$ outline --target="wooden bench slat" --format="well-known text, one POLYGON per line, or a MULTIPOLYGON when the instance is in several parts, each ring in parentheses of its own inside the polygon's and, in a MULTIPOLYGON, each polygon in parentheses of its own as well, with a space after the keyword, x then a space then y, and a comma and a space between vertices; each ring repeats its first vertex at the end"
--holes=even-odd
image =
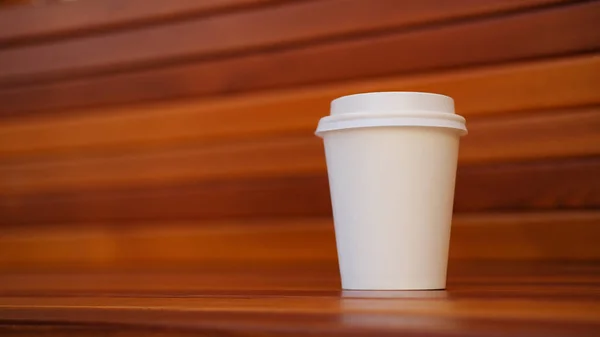
MULTIPOLYGON (((140 224, 136 225, 118 226, 103 223, 89 224, 82 223, 77 226, 37 226, 5 228, 0 239, 0 271, 60 270, 68 267, 72 270, 116 269, 129 268, 144 270, 171 268, 195 268, 228 262, 232 265, 271 263, 324 263, 335 264, 336 259, 335 240, 332 222, 329 218, 314 219, 276 219, 253 221, 237 221, 140 224)), ((600 248, 596 239, 600 233, 600 212, 583 212, 508 213, 470 214, 456 215, 453 223, 450 253, 451 259, 550 260, 592 260, 600 258, 600 248)))
MULTIPOLYGON (((244 92, 394 74, 411 73, 492 63, 585 52, 600 49, 600 31, 595 29, 600 19, 600 2, 586 2, 566 7, 553 8, 503 17, 471 21, 430 29, 406 31, 374 37, 370 36, 332 43, 242 56, 129 71, 118 74, 34 84, 16 88, 10 87, 0 90, 0 117, 18 117, 33 113, 63 113, 64 109, 69 109, 171 99, 193 96, 226 95, 244 92)), ((81 110, 72 113, 86 112, 81 110)))
MULTIPOLYGON (((107 223, 125 225, 129 223, 181 221, 204 221, 212 219, 258 219, 268 217, 314 217, 332 215, 327 174, 322 174, 281 177, 250 178, 203 182, 193 180, 171 185, 105 188, 101 187, 74 190, 19 194, 0 194, 0 226, 15 226, 52 224, 107 223)), ((593 158, 508 164, 464 165, 459 166, 456 185, 455 212, 476 211, 520 211, 565 209, 600 209, 600 157, 593 158)))
POLYGON ((473 16, 500 11, 513 10, 541 1, 531 0, 517 2, 497 0, 480 1, 466 0, 448 2, 437 0, 421 1, 413 0, 400 4, 394 0, 326 0, 322 1, 304 1, 217 16, 209 16, 199 20, 185 20, 159 25, 57 41, 49 44, 41 44, 11 48, 0 51, 0 83, 10 86, 23 81, 35 83, 38 79, 32 75, 54 75, 58 73, 78 74, 99 71, 130 69, 134 66, 146 66, 175 59, 192 58, 229 54, 338 37, 359 33, 440 21, 446 19, 473 16))
MULTIPOLYGON (((271 177, 297 175, 325 172, 325 162, 321 140, 314 135, 306 133, 298 136, 284 136, 259 138, 237 142, 157 148, 146 151, 131 151, 102 154, 88 154, 46 157, 42 156, 4 161, 0 165, 0 194, 6 194, 38 192, 65 189, 75 190, 84 188, 176 184, 192 180, 232 179, 238 177, 271 177)), ((586 156, 597 156, 600 152, 600 113, 597 107, 530 114, 520 114, 472 119, 469 123, 470 134, 462 139, 458 163, 483 163, 586 156)))
POLYGON ((458 113, 467 117, 531 110, 540 110, 600 103, 600 64, 600 56, 596 54, 548 61, 454 71, 428 75, 406 76, 285 90, 229 97, 105 109, 97 109, 74 115, 40 116, 18 120, 0 121, 0 158, 29 154, 105 151, 110 148, 141 148, 172 143, 242 139, 269 135, 313 132, 319 118, 328 114, 330 100, 340 96, 358 92, 395 90, 435 92, 449 95, 455 99, 458 113))
POLYGON ((65 36, 75 36, 113 29, 122 29, 142 24, 149 24, 166 20, 183 19, 192 16, 198 16, 235 9, 243 9, 252 6, 274 3, 278 0, 173 0, 169 1, 155 0, 105 0, 101 1, 88 1, 68 3, 52 2, 46 2, 42 4, 33 4, 0 10, 0 46, 11 46, 17 44, 35 43, 47 39, 65 38, 65 36))

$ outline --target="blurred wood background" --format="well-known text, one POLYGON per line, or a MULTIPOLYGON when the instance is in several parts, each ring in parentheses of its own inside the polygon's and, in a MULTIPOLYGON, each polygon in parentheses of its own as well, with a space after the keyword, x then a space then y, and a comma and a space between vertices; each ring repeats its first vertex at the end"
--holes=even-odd
POLYGON ((593 336, 600 330, 600 44, 600 1, 522 0, 0 0, 0 334, 4 336, 238 336, 396 336, 593 336), (361 91, 433 91, 452 96, 471 133, 461 142, 447 292, 341 292, 322 141, 313 135, 318 119, 327 114, 332 98, 361 91))
POLYGON ((600 256, 600 1, 516 0, 370 0, 177 0, 83 0, 74 2, 37 2, 0 8, 0 273, 4 291, 18 290, 119 287, 89 280, 73 286, 58 282, 28 283, 25 276, 48 272, 180 272, 225 265, 232 269, 273 265, 323 269, 335 275, 337 264, 323 146, 313 132, 319 118, 327 114, 330 100, 341 95, 380 90, 437 92, 454 97, 458 112, 467 118, 470 134, 462 139, 451 249, 452 260, 533 261, 596 261, 600 256))

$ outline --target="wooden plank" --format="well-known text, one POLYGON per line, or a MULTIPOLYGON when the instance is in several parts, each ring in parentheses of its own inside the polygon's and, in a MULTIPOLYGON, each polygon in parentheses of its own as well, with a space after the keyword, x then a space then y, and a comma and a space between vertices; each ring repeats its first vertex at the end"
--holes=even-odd
POLYGON ((206 266, 192 270, 183 271, 176 268, 167 268, 163 270, 144 271, 139 269, 127 270, 109 269, 76 271, 71 269, 13 272, 3 271, 0 275, 0 284, 3 297, 9 294, 37 294, 110 293, 164 294, 168 293, 174 296, 192 293, 208 289, 235 291, 254 290, 252 291, 309 290, 338 289, 340 284, 337 262, 324 266, 317 262, 307 265, 293 264, 271 264, 265 267, 250 264, 250 270, 243 265, 224 263, 215 268, 206 266))
MULTIPOLYGON (((91 1, 62 4, 54 4, 42 6, 25 6, 10 8, 4 8, 0 13, 0 42, 4 45, 11 45, 49 37, 69 35, 78 35, 84 32, 120 28, 124 26, 144 24, 176 19, 184 19, 200 15, 212 14, 234 9, 246 9, 252 6, 281 2, 281 0, 173 0, 166 2, 159 0, 127 0, 126 2, 117 0, 91 1)), ((473 14, 513 9, 526 9, 561 2, 561 0, 544 0, 510 1, 506 3, 496 1, 483 4, 463 0, 464 6, 469 5, 479 7, 473 14)), ((414 6, 406 10, 414 10, 411 14, 422 20, 426 20, 436 18, 428 16, 427 10, 435 13, 435 9, 425 7, 419 8, 414 6)), ((427 5, 434 5, 440 6, 440 2, 430 1, 427 5)))
MULTIPOLYGON (((0 277, 1 297, 16 296, 83 296, 93 294, 101 296, 111 294, 156 296, 197 296, 212 290, 212 296, 228 294, 234 297, 251 293, 269 295, 305 296, 311 294, 324 296, 339 295, 340 284, 338 267, 334 264, 323 265, 315 262, 308 265, 274 265, 245 267, 241 265, 222 264, 214 268, 204 266, 183 271, 171 268, 160 270, 118 269, 84 270, 66 270, 11 272, 1 272, 0 277)), ((597 289, 597 284, 600 279, 600 266, 592 261, 489 260, 472 260, 450 259, 448 273, 448 284, 452 299, 476 297, 485 294, 487 299, 526 297, 534 301, 551 296, 557 299, 574 298, 593 300, 597 298, 597 291, 593 297, 588 291, 597 289), (527 296, 520 292, 522 288, 527 288, 527 296)), ((446 298, 447 292, 358 292, 342 292, 345 297, 354 298, 385 297, 392 298, 433 299, 446 298)))
POLYGON ((108 224, 89 224, 30 227, 3 227, 0 243, 0 270, 58 270, 66 268, 86 269, 91 270, 101 268, 134 268, 138 269, 153 268, 186 268, 192 265, 214 267, 226 263, 232 265, 296 264, 324 263, 335 264, 336 254, 333 229, 328 220, 297 220, 282 219, 253 221, 241 220, 212 222, 164 223, 138 225, 112 226, 108 224))
POLYGON ((0 92, 0 115, 20 117, 24 113, 61 110, 111 104, 120 104, 151 100, 160 100, 194 96, 230 94, 251 90, 279 88, 289 86, 411 72, 416 72, 514 60, 584 52, 600 48, 600 33, 595 27, 600 18, 600 2, 585 2, 566 7, 561 7, 496 18, 466 22, 432 29, 405 31, 375 37, 371 36, 315 46, 290 49, 252 55, 128 72, 112 75, 39 84, 18 88, 6 88, 0 92), (385 62, 381 62, 381 55, 386 55, 385 62))
POLYGON ((118 336, 123 337, 129 336, 168 337, 188 337, 200 332, 197 331, 179 331, 172 329, 165 330, 158 332, 153 328, 137 327, 117 327, 101 323, 81 325, 77 324, 71 325, 52 324, 48 323, 42 324, 38 322, 29 324, 25 323, 15 325, 11 324, 0 324, 0 334, 5 337, 25 337, 29 336, 40 337, 75 337, 79 336, 98 337, 114 337, 118 336))
MULTIPOLYGON (((190 181, 179 184, 164 186, 146 186, 109 189, 103 188, 9 195, 3 194, 0 199, 0 226, 12 226, 54 224, 104 223, 121 224, 145 222, 192 221, 227 218, 257 219, 268 217, 300 217, 331 216, 331 208, 327 177, 324 173, 316 175, 253 179, 239 179, 205 182, 190 181)), ((600 157, 588 159, 510 164, 474 165, 460 166, 457 174, 455 212, 474 211, 504 211, 572 209, 599 209, 600 203, 600 157)))
POLYGON ((553 161, 476 165, 462 165, 458 168, 456 185, 455 212, 492 211, 517 211, 540 210, 577 209, 600 209, 600 157, 593 158, 553 161))
MULTIPOLYGON (((465 336, 469 337, 514 336, 591 336, 598 330, 597 316, 598 303, 579 299, 558 300, 553 298, 530 300, 525 294, 536 287, 520 287, 519 297, 510 299, 469 298, 471 299, 406 297, 386 296, 380 292, 374 292, 380 296, 352 297, 337 294, 326 296, 313 292, 307 292, 302 296, 279 293, 257 294, 249 291, 238 297, 202 292, 199 296, 186 298, 178 297, 149 298, 141 296, 91 296, 67 297, 51 296, 39 298, 8 297, 0 310, 0 314, 10 325, 2 327, 2 332, 15 333, 22 337, 26 333, 51 333, 43 336, 73 336, 90 331, 93 336, 232 336, 375 336, 465 336), (38 328, 25 328, 36 323, 38 328)), ((593 296, 595 292, 589 289, 588 294, 593 296)))
POLYGON ((525 259, 557 260, 578 259, 596 259, 600 251, 594 246, 600 233, 598 213, 594 211, 577 213, 561 212, 531 213, 502 213, 495 215, 484 214, 464 215, 457 215, 456 220, 453 224, 450 255, 451 259, 514 259, 518 260, 525 259))
POLYGON ((2 10, 5 11, 8 9, 12 9, 14 5, 15 6, 18 6, 26 4, 30 4, 33 2, 30 0, 4 0, 0 5, 2 10))
POLYGON ((598 329, 598 284, 600 269, 598 263, 556 262, 544 263, 487 261, 480 263, 461 262, 451 264, 448 290, 441 291, 340 291, 338 271, 315 269, 289 269, 218 271, 143 273, 138 271, 93 273, 43 273, 1 274, 0 281, 3 301, 0 310, 0 334, 10 336, 161 336, 300 336, 423 336, 592 336, 598 329))
POLYGON ((176 19, 184 19, 193 16, 205 15, 223 11, 273 3, 276 0, 177 0, 173 1, 149 0, 130 0, 124 1, 111 0, 107 1, 88 1, 68 3, 54 2, 16 7, 0 11, 0 46, 7 46, 35 42, 45 38, 69 35, 76 35, 110 29, 122 29, 126 26, 137 25, 176 19))
MULTIPOLYGON (((0 239, 0 271, 78 270, 119 269, 158 270, 167 268, 173 270, 189 270, 189 268, 214 267, 224 264, 233 266, 272 265, 324 265, 335 266, 336 254, 333 227, 329 218, 298 219, 246 220, 210 222, 174 222, 116 226, 104 223, 71 225, 4 227, 0 239)), ((554 212, 538 213, 458 214, 453 222, 450 259, 526 260, 597 260, 600 256, 600 247, 596 244, 600 232, 600 212, 554 212)))
POLYGON ((122 31, 112 34, 94 35, 60 41, 50 44, 42 44, 12 48, 0 52, 1 75, 0 82, 9 87, 22 81, 36 83, 40 78, 32 75, 80 74, 88 72, 127 69, 138 64, 146 66, 175 59, 227 54, 342 36, 353 34, 426 23, 450 19, 518 9, 528 5, 552 2, 545 0, 513 1, 491 0, 485 2, 470 0, 448 2, 437 0, 419 1, 413 0, 400 6, 396 0, 379 0, 366 2, 361 0, 327 0, 300 2, 219 16, 209 16, 199 20, 184 20, 172 23, 122 31))
MULTIPOLYGON (((5 195, 36 193, 55 190, 70 190, 168 184, 183 184, 190 181, 255 177, 283 177, 293 175, 324 173, 326 168, 321 140, 313 135, 260 138, 238 142, 165 147, 148 151, 123 151, 101 154, 87 154, 16 159, 5 161, 0 165, 0 194, 5 195)), ((538 113, 500 116, 472 119, 469 123, 470 135, 463 138, 459 155, 459 164, 482 163, 590 156, 600 155, 600 113, 597 108, 582 108, 538 113)))
POLYGON ((241 218, 246 219, 272 217, 322 216, 331 214, 330 198, 326 175, 253 179, 240 179, 206 182, 188 182, 170 186, 85 190, 23 195, 3 195, 0 199, 0 226, 54 223, 87 223, 100 222, 115 223, 167 221, 194 221, 219 218, 241 218))
POLYGON ((545 158, 596 155, 600 153, 600 107, 587 108, 532 114, 523 114, 512 117, 496 117, 473 119, 469 122, 470 135, 464 138, 460 151, 460 160, 467 162, 484 162, 506 160, 524 160, 532 158, 545 158), (511 143, 515 148, 507 148, 511 143))
POLYGON ((205 296, 182 298, 162 298, 103 296, 84 296, 65 298, 50 296, 44 298, 10 297, 6 298, 6 304, 1 305, 2 309, 12 308, 47 309, 76 309, 104 311, 142 310, 167 312, 182 311, 201 313, 210 312, 226 312, 232 309, 242 313, 263 313, 267 312, 296 314, 307 313, 323 314, 354 313, 380 313, 402 315, 428 315, 454 318, 461 317, 528 319, 588 322, 597 324, 597 315, 589 310, 597 311, 600 307, 598 302, 581 302, 578 306, 568 301, 561 303, 548 300, 533 304, 522 300, 488 301, 480 299, 471 299, 453 300, 446 298, 434 300, 411 301, 395 298, 347 298, 336 296, 300 296, 289 298, 282 296, 254 296, 239 298, 223 296, 205 296), (532 308, 543 308, 542 302, 549 306, 543 310, 536 312, 532 308), (518 314, 528 314, 523 317, 518 314), (575 313, 568 310, 574 309, 575 313))
POLYGON ((451 71, 438 74, 385 78, 372 80, 242 95, 232 97, 196 100, 108 109, 99 108, 80 114, 60 116, 39 116, 21 120, 1 121, 0 126, 0 157, 32 153, 72 152, 91 151, 99 149, 164 145, 186 141, 211 141, 217 139, 241 139, 270 134, 312 133, 319 118, 328 114, 330 100, 349 93, 394 90, 436 92, 449 95, 455 99, 458 112, 467 117, 526 110, 539 110, 600 103, 600 75, 600 56, 596 54, 572 58, 495 67, 486 67, 463 71, 451 71))
MULTIPOLYGON (((574 297, 564 299, 548 298, 531 300, 527 292, 536 290, 535 286, 518 287, 515 298, 489 300, 485 297, 453 298, 454 292, 396 292, 371 292, 372 295, 356 295, 362 292, 328 292, 308 291, 303 294, 296 292, 243 292, 238 296, 208 291, 189 297, 172 297, 116 296, 112 295, 96 296, 88 294, 80 296, 8 297, 0 310, 0 315, 20 332, 27 332, 23 325, 46 323, 52 324, 43 331, 40 326, 33 332, 56 332, 57 324, 66 324, 64 333, 85 331, 97 326, 104 336, 122 336, 143 335, 148 328, 158 336, 187 336, 191 333, 214 336, 349 336, 498 336, 592 336, 598 327, 597 317, 598 303, 574 297)), ((457 288, 463 290, 469 286, 461 283, 457 288)), ((590 296, 595 296, 594 288, 587 291, 590 296)), ((545 286, 551 292, 557 286, 545 286)))

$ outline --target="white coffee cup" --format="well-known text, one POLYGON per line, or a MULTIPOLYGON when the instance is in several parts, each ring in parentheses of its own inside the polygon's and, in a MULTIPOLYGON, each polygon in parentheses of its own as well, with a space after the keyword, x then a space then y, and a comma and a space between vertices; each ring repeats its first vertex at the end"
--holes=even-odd
POLYGON ((340 97, 331 103, 331 115, 321 119, 316 132, 324 141, 331 196, 340 269, 343 289, 372 290, 402 290, 445 289, 451 223, 458 152, 459 138, 467 133, 464 118, 454 113, 454 103, 451 97, 436 94, 409 92, 376 92, 340 97))

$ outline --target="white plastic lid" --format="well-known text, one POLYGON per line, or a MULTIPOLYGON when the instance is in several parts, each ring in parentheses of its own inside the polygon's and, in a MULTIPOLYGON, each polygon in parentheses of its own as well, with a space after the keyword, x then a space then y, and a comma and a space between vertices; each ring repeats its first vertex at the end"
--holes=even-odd
POLYGON ((363 93, 340 97, 331 102, 331 115, 320 119, 316 132, 319 137, 325 132, 353 128, 401 126, 439 127, 455 129, 462 135, 467 134, 465 119, 454 112, 454 102, 452 98, 444 95, 416 92, 375 92, 371 93, 363 93))

